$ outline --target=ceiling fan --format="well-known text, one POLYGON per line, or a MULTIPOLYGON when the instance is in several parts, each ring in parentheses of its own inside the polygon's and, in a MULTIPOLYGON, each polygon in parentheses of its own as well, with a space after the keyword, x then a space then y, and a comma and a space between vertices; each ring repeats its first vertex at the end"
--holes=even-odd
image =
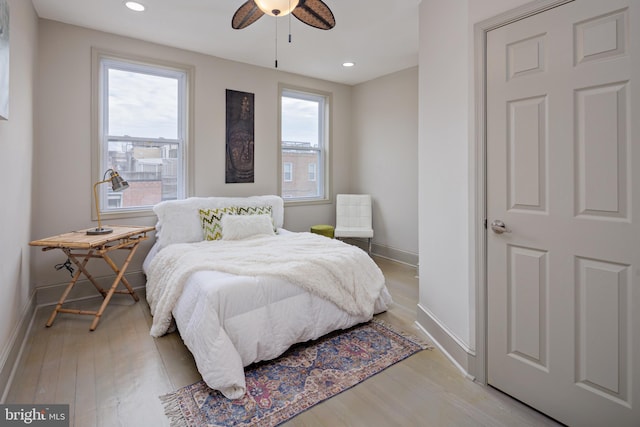
POLYGON ((333 13, 325 3, 321 0, 248 0, 236 11, 232 19, 232 28, 237 29, 243 29, 253 23, 265 14, 273 16, 284 16, 290 13, 304 23, 313 27, 325 30, 329 30, 335 26, 335 19, 333 13))

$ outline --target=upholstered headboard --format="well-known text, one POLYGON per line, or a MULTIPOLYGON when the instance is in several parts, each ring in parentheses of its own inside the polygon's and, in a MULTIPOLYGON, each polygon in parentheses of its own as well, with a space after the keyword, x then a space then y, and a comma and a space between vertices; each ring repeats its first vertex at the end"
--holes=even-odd
POLYGON ((234 206, 246 207, 271 206, 274 225, 278 228, 283 228, 284 212, 284 203, 281 197, 274 195, 265 195, 263 196, 237 197, 194 197, 182 200, 165 201, 155 205, 153 209, 159 219, 156 225, 156 241, 159 248, 175 243, 189 243, 203 240, 203 232, 198 209, 213 209, 234 206))

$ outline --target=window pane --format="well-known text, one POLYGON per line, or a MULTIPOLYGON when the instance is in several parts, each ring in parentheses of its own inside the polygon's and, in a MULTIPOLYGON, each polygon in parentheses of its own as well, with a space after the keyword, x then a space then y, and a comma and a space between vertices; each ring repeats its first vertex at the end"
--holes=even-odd
POLYGON ((176 78, 160 76, 111 68, 108 72, 108 135, 142 137, 178 139, 178 82, 176 78))
POLYGON ((293 142, 305 144, 314 147, 318 147, 319 139, 319 102, 283 96, 282 99, 282 137, 283 141, 293 142))

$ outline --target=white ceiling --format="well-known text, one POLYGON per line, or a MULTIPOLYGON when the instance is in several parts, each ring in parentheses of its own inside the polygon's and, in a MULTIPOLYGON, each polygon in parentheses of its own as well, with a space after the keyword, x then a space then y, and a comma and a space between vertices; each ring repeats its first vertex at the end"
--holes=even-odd
POLYGON ((277 18, 266 15, 245 29, 235 31, 231 27, 231 17, 246 0, 138 0, 148 8, 142 13, 132 12, 124 6, 124 0, 31 0, 40 17, 198 52, 263 67, 274 67, 276 27, 278 34, 278 69, 326 80, 353 85, 416 65, 418 61, 418 0, 323 0, 335 14, 336 26, 328 31, 313 28, 291 17, 292 43, 288 43, 289 16, 277 18), (347 68, 341 67, 344 61, 355 61, 355 67, 347 68))

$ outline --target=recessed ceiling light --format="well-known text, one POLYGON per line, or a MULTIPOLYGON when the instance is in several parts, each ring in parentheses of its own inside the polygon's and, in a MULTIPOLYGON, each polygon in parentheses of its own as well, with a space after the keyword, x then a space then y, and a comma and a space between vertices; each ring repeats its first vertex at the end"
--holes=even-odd
POLYGON ((343 67, 352 67, 356 64, 353 62, 345 62, 341 65, 343 65, 343 67))
POLYGON ((125 4, 125 6, 131 10, 138 12, 144 11, 145 10, 145 6, 143 4, 133 1, 126 1, 125 4))

